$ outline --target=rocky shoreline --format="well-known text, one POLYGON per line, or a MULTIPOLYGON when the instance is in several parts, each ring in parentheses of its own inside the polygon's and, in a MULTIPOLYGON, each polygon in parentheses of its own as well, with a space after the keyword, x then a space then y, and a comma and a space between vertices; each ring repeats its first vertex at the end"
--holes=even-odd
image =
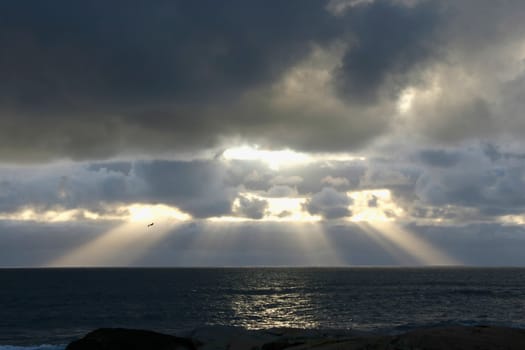
POLYGON ((173 349, 188 350, 302 350, 310 349, 323 350, 355 350, 359 349, 380 350, 452 350, 456 349, 467 350, 486 350, 499 349, 512 350, 525 349, 525 329, 489 326, 456 326, 414 330, 399 335, 380 335, 353 331, 296 329, 280 328, 253 331, 229 327, 206 327, 197 329, 181 336, 176 336, 143 330, 112 328, 97 329, 80 339, 71 342, 65 350, 169 350, 173 349))

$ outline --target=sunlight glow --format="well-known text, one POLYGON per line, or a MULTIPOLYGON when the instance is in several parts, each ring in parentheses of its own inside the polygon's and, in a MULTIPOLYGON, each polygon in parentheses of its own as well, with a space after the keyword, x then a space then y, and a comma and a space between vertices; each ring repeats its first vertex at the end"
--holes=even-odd
POLYGON ((120 216, 109 214, 102 214, 79 208, 73 209, 39 210, 35 208, 27 208, 11 213, 0 213, 0 220, 25 221, 45 222, 49 223, 64 222, 80 220, 117 220, 122 218, 120 216))
POLYGON ((264 162, 272 169, 276 170, 284 166, 290 166, 300 164, 309 161, 309 156, 305 154, 296 152, 288 149, 271 151, 272 150, 262 150, 257 147, 243 146, 239 147, 231 148, 224 151, 223 156, 225 159, 248 160, 256 160, 264 162))
POLYGON ((416 93, 416 91, 412 88, 408 88, 404 90, 403 90, 398 100, 397 106, 398 110, 401 114, 405 114, 409 112, 411 110, 412 106, 416 93))
POLYGON ((107 207, 104 212, 96 212, 81 208, 68 209, 58 208, 50 210, 40 210, 37 208, 25 208, 15 212, 9 213, 0 213, 0 220, 25 221, 31 221, 49 223, 65 222, 83 220, 93 220, 97 221, 108 220, 140 222, 153 221, 157 218, 171 218, 179 221, 191 219, 191 216, 183 212, 176 208, 160 204, 153 205, 136 203, 128 206, 114 207, 107 207))
POLYGON ((388 222, 404 216, 404 210, 395 203, 392 198, 391 191, 387 189, 376 189, 372 190, 368 190, 351 192, 347 195, 353 199, 353 203, 350 208, 353 214, 349 219, 350 221, 357 222, 365 221, 370 222, 388 222))
POLYGON ((252 146, 243 145, 245 146, 228 148, 222 153, 222 157, 227 160, 241 160, 260 161, 266 164, 273 170, 278 170, 285 167, 291 167, 318 161, 362 161, 367 159, 365 157, 342 153, 316 153, 308 154, 294 151, 289 149, 279 150, 266 150, 260 149, 258 145, 252 146))
POLYGON ((300 221, 307 222, 320 221, 322 216, 316 215, 312 215, 304 210, 304 205, 307 199, 304 197, 299 197, 297 198, 265 198, 268 202, 268 214, 265 220, 280 221, 300 221))
POLYGON ((176 208, 161 204, 152 205, 142 204, 133 204, 126 208, 129 213, 129 220, 132 222, 145 222, 154 221, 159 218, 171 218, 180 221, 188 220, 192 217, 176 208))
POLYGON ((318 215, 312 215, 305 211, 304 206, 307 200, 307 197, 280 197, 276 198, 272 197, 264 197, 254 193, 244 192, 239 195, 250 200, 263 200, 267 202, 268 206, 262 218, 260 219, 253 219, 240 216, 242 215, 239 198, 236 198, 232 205, 233 212, 239 216, 228 216, 209 218, 208 221, 227 222, 263 221, 286 222, 313 222, 320 221, 322 218, 318 215))
POLYGON ((499 217, 499 221, 503 224, 512 225, 524 225, 525 223, 525 215, 506 215, 499 217))

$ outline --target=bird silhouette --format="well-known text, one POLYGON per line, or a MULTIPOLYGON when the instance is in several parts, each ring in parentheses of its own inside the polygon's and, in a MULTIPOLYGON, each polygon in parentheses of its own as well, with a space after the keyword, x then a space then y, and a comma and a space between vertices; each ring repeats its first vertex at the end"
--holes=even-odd
POLYGON ((151 223, 146 226, 149 227, 150 227, 154 225, 154 223, 151 223))

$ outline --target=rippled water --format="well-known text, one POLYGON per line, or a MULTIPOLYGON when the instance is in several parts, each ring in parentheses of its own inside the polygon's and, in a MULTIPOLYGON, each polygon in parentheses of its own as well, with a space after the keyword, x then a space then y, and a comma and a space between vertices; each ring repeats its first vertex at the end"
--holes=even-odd
POLYGON ((232 325, 253 329, 283 326, 306 328, 356 328, 366 330, 405 328, 436 324, 465 323, 501 324, 519 326, 525 325, 525 269, 424 268, 420 269, 394 268, 297 269, 248 268, 242 269, 28 269, 0 270, 0 344, 27 344, 64 343, 97 327, 131 327, 173 332, 209 325, 232 325))

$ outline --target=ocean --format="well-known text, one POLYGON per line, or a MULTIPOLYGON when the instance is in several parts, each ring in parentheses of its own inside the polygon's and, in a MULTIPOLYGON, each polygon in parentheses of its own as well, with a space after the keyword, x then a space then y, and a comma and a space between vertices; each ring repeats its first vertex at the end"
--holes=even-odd
POLYGON ((237 326, 252 329, 279 327, 349 329, 394 333, 421 327, 443 325, 474 325, 481 324, 525 327, 525 268, 371 268, 118 268, 38 269, 0 269, 0 350, 34 349, 45 350, 63 349, 67 343, 98 327, 122 327, 148 329, 169 333, 178 333, 195 328, 212 325, 237 326))

